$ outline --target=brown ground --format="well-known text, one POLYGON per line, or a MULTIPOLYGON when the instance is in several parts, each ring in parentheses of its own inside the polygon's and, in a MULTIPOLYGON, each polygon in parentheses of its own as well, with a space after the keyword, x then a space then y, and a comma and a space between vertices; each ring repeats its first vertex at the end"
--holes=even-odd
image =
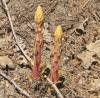
MULTIPOLYGON (((46 66, 51 64, 50 56, 52 49, 52 42, 53 34, 54 30, 57 25, 61 25, 63 29, 64 35, 62 47, 61 52, 60 75, 65 77, 64 87, 60 89, 59 87, 59 89, 64 97, 65 98, 100 98, 100 57, 99 52, 100 54, 100 0, 11 0, 8 4, 9 9, 14 26, 14 28, 18 37, 20 45, 24 45, 22 47, 27 54, 33 59, 34 53, 34 34, 35 36, 34 27, 34 13, 38 5, 42 5, 45 16, 44 27, 44 47, 42 53, 42 65, 46 66), (93 47, 99 50, 98 54, 94 53, 90 56, 92 53, 87 53, 87 44, 88 45, 97 41, 99 39, 99 43, 98 47, 93 47), (82 59, 83 54, 81 53, 86 52, 85 56, 87 55, 88 57, 83 57, 82 59), (88 60, 93 57, 96 57, 95 61, 94 59, 88 60), (85 23, 83 21, 87 19, 88 19, 85 23), (94 82, 92 81, 99 81, 99 82, 94 82), (87 64, 84 63, 86 62, 87 64)), ((35 98, 59 98, 55 92, 51 93, 51 89, 47 82, 43 80, 41 81, 34 81, 34 83, 31 79, 31 71, 28 67, 29 65, 21 53, 18 49, 14 40, 12 37, 12 34, 8 19, 5 14, 5 13, 0 6, 0 56, 7 56, 12 60, 15 65, 15 69, 11 70, 6 68, 6 70, 4 70, 0 67, 3 71, 4 72, 8 75, 19 85, 28 92, 31 96, 35 95, 35 98)), ((0 75, 0 98, 27 98, 16 91, 13 86, 2 77, 0 75)))

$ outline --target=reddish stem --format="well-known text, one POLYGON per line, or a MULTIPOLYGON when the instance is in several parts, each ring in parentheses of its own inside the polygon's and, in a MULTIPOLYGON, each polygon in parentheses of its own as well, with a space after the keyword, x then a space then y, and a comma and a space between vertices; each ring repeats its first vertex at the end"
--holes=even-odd
POLYGON ((41 28, 38 24, 36 27, 36 33, 35 46, 35 55, 34 62, 35 60, 34 65, 32 69, 33 76, 33 80, 34 79, 38 80, 40 77, 40 71, 41 57, 41 53, 42 43, 42 39, 41 28))
POLYGON ((59 72, 58 74, 59 66, 58 68, 60 57, 60 55, 59 50, 55 49, 54 48, 53 59, 53 60, 51 68, 51 78, 52 82, 57 82, 59 77, 59 72))

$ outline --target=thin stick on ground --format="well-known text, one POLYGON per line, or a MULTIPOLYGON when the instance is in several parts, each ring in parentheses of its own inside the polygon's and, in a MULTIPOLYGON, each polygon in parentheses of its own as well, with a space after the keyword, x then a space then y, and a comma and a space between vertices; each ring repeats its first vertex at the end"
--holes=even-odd
POLYGON ((85 8, 88 3, 92 1, 93 0, 86 0, 82 7, 82 9, 85 8))
POLYGON ((12 31, 14 38, 18 47, 21 51, 28 62, 30 62, 33 66, 33 62, 32 64, 30 57, 27 56, 25 52, 24 52, 22 48, 18 42, 18 41, 14 28, 11 18, 9 11, 9 10, 5 1, 6 0, 2 0, 4 6, 9 20, 12 31))
POLYGON ((51 85, 55 90, 57 93, 59 97, 60 98, 65 98, 63 96, 55 84, 54 84, 46 75, 44 76, 46 79, 51 85))
POLYGON ((5 78, 5 79, 9 81, 9 83, 13 84, 14 87, 22 94, 28 98, 32 98, 31 97, 26 91, 21 88, 20 87, 20 86, 15 83, 17 82, 15 82, 8 76, 0 70, 0 75, 5 78))

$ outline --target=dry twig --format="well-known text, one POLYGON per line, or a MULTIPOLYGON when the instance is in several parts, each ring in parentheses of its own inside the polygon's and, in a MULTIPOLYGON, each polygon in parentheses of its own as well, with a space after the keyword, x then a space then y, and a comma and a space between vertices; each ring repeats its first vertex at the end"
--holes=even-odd
POLYGON ((12 79, 0 70, 0 75, 5 78, 5 79, 9 81, 9 83, 13 84, 14 87, 22 94, 28 98, 32 98, 31 97, 26 91, 21 88, 20 87, 20 86, 15 83, 12 79))
POLYGON ((5 1, 6 0, 2 0, 4 6, 9 20, 12 31, 13 35, 17 45, 23 54, 27 61, 31 63, 33 66, 33 62, 32 64, 30 57, 27 56, 25 52, 24 52, 22 48, 18 42, 18 41, 14 28, 11 18, 9 11, 9 10, 5 1))
POLYGON ((82 9, 85 8, 88 3, 92 1, 93 0, 86 0, 84 4, 82 5, 82 9))
POLYGON ((51 85, 55 90, 60 98, 64 98, 62 94, 60 92, 56 85, 45 75, 44 77, 46 78, 46 79, 51 85))

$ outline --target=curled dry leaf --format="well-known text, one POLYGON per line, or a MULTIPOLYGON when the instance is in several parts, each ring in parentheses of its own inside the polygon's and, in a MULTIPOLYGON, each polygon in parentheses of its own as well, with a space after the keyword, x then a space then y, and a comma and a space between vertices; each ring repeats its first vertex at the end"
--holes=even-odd
POLYGON ((18 60, 19 64, 24 66, 28 65, 28 63, 24 56, 22 55, 21 54, 18 58, 18 60))
POLYGON ((87 51, 85 51, 78 55, 78 59, 79 58, 82 60, 83 64, 82 64, 85 69, 88 69, 92 64, 94 62, 100 63, 100 40, 98 40, 94 43, 89 43, 91 44, 87 45, 87 51))
POLYGON ((97 53, 97 55, 100 59, 100 40, 98 40, 94 43, 89 43, 91 44, 87 45, 87 50, 94 52, 96 55, 97 53))
POLYGON ((95 60, 92 56, 95 54, 93 52, 85 51, 86 52, 82 52, 82 53, 78 55, 78 59, 79 57, 82 61, 82 66, 86 69, 88 69, 91 65, 94 60, 95 60))

